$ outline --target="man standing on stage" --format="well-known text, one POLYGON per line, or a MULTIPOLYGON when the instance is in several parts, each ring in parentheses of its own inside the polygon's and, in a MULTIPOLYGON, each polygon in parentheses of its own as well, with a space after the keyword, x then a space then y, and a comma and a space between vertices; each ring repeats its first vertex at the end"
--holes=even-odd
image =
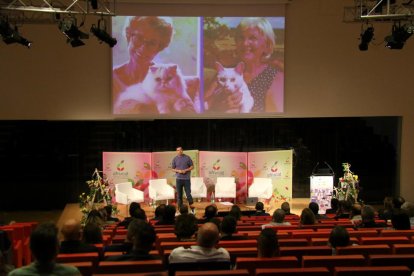
POLYGON ((172 169, 176 174, 176 181, 177 199, 178 207, 182 206, 183 187, 184 188, 189 205, 191 209, 194 209, 193 203, 193 199, 191 195, 191 184, 190 180, 191 176, 191 170, 194 168, 192 159, 188 155, 184 154, 181 146, 176 148, 177 155, 172 161, 172 169))

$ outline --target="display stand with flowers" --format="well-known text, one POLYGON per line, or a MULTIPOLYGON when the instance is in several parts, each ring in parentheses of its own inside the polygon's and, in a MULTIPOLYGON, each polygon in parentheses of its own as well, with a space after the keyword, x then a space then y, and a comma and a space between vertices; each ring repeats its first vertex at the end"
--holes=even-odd
MULTIPOLYGON (((82 215, 81 223, 84 224, 90 211, 94 209, 98 209, 102 207, 107 205, 111 205, 112 197, 109 183, 105 178, 101 176, 102 171, 96 169, 92 175, 92 179, 87 181, 86 182, 89 188, 89 193, 82 193, 79 197, 80 202, 79 202, 82 215)), ((113 206, 113 213, 117 213, 118 211, 116 206, 113 206)))
POLYGON ((351 164, 347 163, 342 163, 344 173, 343 177, 339 178, 339 180, 338 187, 334 187, 334 197, 338 199, 339 200, 348 200, 354 203, 359 201, 358 200, 358 196, 360 187, 359 186, 359 180, 358 175, 356 175, 350 170, 351 164))

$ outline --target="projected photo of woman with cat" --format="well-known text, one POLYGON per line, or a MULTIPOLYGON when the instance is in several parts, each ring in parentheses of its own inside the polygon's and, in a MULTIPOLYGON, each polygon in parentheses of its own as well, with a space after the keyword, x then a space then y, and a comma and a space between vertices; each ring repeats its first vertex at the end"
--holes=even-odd
POLYGON ((113 49, 113 87, 112 91, 113 99, 113 114, 192 114, 201 112, 199 61, 198 55, 199 43, 199 19, 194 17, 190 18, 176 18, 149 16, 123 16, 113 18, 113 34, 119 42, 113 49))
POLYGON ((283 68, 284 64, 284 17, 265 18, 259 17, 235 18, 227 17, 221 18, 211 17, 204 19, 204 71, 205 107, 208 112, 241 113, 260 113, 283 112, 284 80, 283 68))

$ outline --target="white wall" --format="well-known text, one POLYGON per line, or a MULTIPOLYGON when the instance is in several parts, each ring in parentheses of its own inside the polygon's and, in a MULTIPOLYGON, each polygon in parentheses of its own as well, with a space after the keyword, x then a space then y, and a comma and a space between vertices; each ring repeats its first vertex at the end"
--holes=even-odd
MULTIPOLYGON (((360 52, 357 47, 359 42, 360 24, 342 23, 344 3, 353 1, 311 0, 294 0, 287 6, 286 15, 285 74, 285 112, 282 117, 384 116, 403 116, 401 160, 401 194, 408 200, 414 201, 414 189, 410 189, 410 183, 414 177, 414 172, 411 168, 414 163, 414 132, 413 89, 409 86, 414 69, 414 38, 409 39, 403 50, 390 50, 385 48, 382 42, 391 29, 390 23, 375 24, 375 46, 371 45, 367 52, 360 52)), ((18 45, 6 45, 0 42, 0 82, 1 86, 0 119, 99 120, 115 119, 111 114, 110 78, 111 70, 110 48, 104 44, 100 45, 94 37, 90 38, 86 46, 74 49, 65 43, 65 38, 55 25, 25 25, 20 30, 23 35, 35 41, 31 50, 18 45)), ((133 5, 121 4, 118 8, 118 12, 132 11, 142 14, 183 15, 272 15, 272 5, 205 6, 201 5, 133 5)), ((87 26, 91 24, 93 20, 88 18, 87 26)))

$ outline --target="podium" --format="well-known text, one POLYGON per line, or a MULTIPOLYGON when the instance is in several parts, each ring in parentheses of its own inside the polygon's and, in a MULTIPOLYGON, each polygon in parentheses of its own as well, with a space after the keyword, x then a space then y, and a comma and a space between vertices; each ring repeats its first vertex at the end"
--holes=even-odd
POLYGON ((319 214, 325 214, 327 209, 331 209, 331 201, 333 193, 334 181, 335 174, 330 166, 325 161, 324 164, 329 168, 318 168, 319 161, 313 170, 310 179, 310 202, 316 202, 319 206, 319 214))

